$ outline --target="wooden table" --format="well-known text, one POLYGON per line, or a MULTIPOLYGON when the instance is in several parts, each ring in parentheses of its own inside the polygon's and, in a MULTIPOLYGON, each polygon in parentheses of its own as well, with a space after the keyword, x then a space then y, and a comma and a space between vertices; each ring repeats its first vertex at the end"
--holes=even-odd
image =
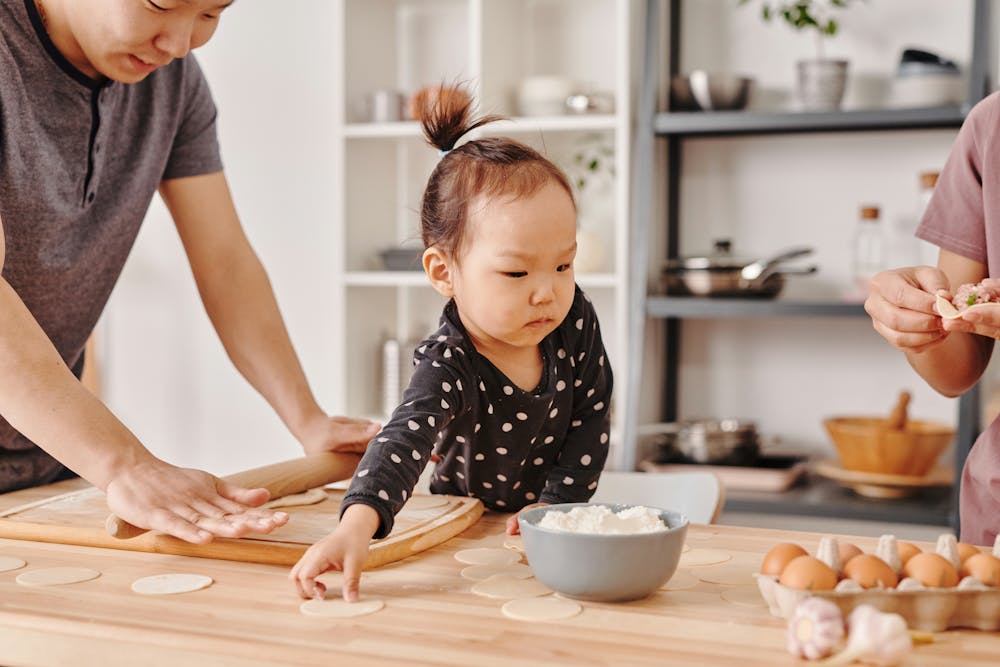
MULTIPOLYGON (((463 548, 502 545, 504 515, 487 513, 478 523, 451 541, 414 557, 364 574, 362 592, 386 599, 383 611, 355 619, 319 619, 301 615, 285 567, 0 539, 0 554, 23 558, 29 565, 18 571, 0 573, 0 665, 171 665, 526 665, 709 665, 714 666, 805 665, 784 652, 785 622, 770 616, 764 607, 728 603, 720 594, 735 587, 701 582, 686 590, 662 591, 645 600, 623 604, 583 603, 584 611, 572 619, 534 624, 507 619, 499 612, 502 602, 473 595, 453 554, 463 548), (136 578, 166 572, 189 572, 211 575, 216 583, 205 590, 176 596, 148 597, 132 593, 129 586, 136 578), (58 565, 79 565, 101 570, 102 576, 92 581, 60 587, 28 588, 14 583, 20 571, 58 565)), ((691 526, 688 543, 693 548, 723 549, 732 556, 729 569, 756 570, 764 553, 777 542, 792 541, 814 550, 819 534, 720 526, 691 526)), ((906 664, 915 666, 996 665, 1000 652, 1000 635, 971 631, 938 632, 933 644, 918 646, 906 664)), ((50 488, 0 495, 0 510, 55 492, 50 488)), ((875 549, 875 539, 850 538, 866 551, 875 549)), ((323 575, 329 585, 337 586, 339 574, 323 575)), ((63 482, 57 490, 70 490, 80 482, 63 482)), ((696 576, 710 570, 692 566, 686 570, 696 576)))

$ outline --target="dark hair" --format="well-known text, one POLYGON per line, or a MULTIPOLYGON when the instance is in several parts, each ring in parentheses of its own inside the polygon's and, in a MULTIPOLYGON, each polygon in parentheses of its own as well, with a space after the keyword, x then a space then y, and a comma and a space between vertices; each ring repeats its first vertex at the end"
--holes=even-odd
POLYGON ((527 196, 535 193, 552 179, 562 187, 573 200, 570 182, 557 166, 530 147, 512 139, 503 137, 490 137, 473 140, 455 148, 458 140, 473 129, 504 118, 493 115, 472 117, 472 99, 461 87, 447 88, 442 86, 433 104, 424 107, 421 122, 427 142, 445 153, 432 173, 424 192, 421 209, 421 235, 425 247, 437 246, 454 256, 460 248, 466 233, 469 205, 478 194, 493 197, 501 195, 527 196))

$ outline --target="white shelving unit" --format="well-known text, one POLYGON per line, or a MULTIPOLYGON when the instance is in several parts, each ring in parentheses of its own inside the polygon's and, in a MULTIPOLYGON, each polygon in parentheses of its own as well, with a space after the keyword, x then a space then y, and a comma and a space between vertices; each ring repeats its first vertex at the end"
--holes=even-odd
POLYGON ((621 0, 338 0, 335 89, 341 102, 331 120, 336 140, 334 198, 338 203, 334 225, 337 244, 331 255, 336 282, 332 306, 338 314, 340 332, 332 342, 342 366, 337 388, 342 413, 383 418, 380 349, 386 337, 409 342, 435 330, 443 302, 419 271, 386 271, 381 265, 379 251, 406 243, 419 246, 419 208, 423 188, 439 156, 424 143, 416 121, 371 123, 358 110, 371 92, 384 88, 409 95, 424 86, 461 81, 474 93, 480 112, 501 114, 511 119, 483 129, 480 133, 510 136, 531 145, 566 170, 582 138, 597 135, 614 149, 615 175, 609 194, 613 199, 613 215, 596 232, 605 244, 605 266, 588 273, 577 272, 577 280, 594 301, 616 378, 611 461, 620 457, 625 389, 629 233, 629 176, 631 139, 632 1, 621 0), (537 117, 516 116, 515 91, 522 78, 539 75, 568 76, 589 90, 613 94, 614 113, 537 117))

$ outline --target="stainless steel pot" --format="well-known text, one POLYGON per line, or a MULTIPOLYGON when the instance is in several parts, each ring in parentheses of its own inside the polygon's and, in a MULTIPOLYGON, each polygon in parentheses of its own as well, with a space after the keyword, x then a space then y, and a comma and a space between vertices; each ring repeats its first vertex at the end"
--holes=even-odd
POLYGON ((680 461, 692 463, 730 465, 753 465, 760 452, 760 443, 754 422, 731 418, 721 419, 695 419, 652 425, 644 429, 647 435, 655 435, 656 459, 660 461, 680 461))
POLYGON ((765 259, 738 259, 731 254, 731 244, 727 239, 715 242, 716 251, 713 255, 672 259, 665 263, 662 274, 665 291, 671 294, 717 297, 754 297, 769 298, 777 296, 784 285, 784 274, 808 274, 817 271, 817 266, 790 268, 781 266, 785 261, 811 254, 814 250, 809 247, 797 247, 786 250, 765 259))

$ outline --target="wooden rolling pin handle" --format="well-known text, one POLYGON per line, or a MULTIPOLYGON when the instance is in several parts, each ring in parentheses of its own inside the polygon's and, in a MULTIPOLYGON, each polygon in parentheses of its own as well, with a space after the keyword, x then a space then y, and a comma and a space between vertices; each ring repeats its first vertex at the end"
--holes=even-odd
MULTIPOLYGON (((244 488, 266 488, 272 499, 318 487, 352 477, 360 460, 361 455, 327 452, 269 465, 229 475, 223 478, 228 483, 244 488)), ((144 534, 148 529, 139 528, 111 513, 105 523, 105 528, 111 536, 122 539, 128 539, 144 534)))
POLYGON ((906 425, 908 404, 910 400, 911 396, 909 392, 904 390, 899 395, 897 402, 889 416, 886 425, 889 430, 904 430, 906 425))

